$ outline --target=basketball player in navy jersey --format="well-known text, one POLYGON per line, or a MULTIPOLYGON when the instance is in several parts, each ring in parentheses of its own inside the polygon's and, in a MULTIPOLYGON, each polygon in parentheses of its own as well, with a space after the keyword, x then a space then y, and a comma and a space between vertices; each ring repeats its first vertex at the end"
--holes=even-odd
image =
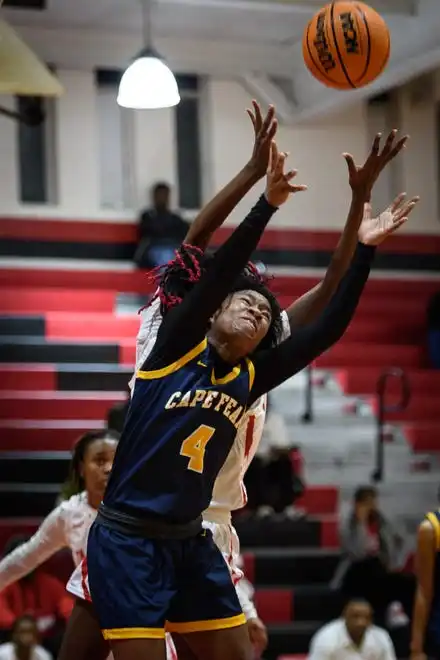
MULTIPOLYGON (((266 192, 246 219, 217 252, 208 269, 181 304, 168 312, 161 326, 154 349, 138 375, 133 398, 104 501, 89 540, 89 575, 93 601, 106 637, 111 641, 116 660, 131 660, 138 657, 164 658, 164 628, 185 634, 189 645, 199 658, 248 658, 249 642, 240 608, 225 562, 206 531, 201 533, 201 512, 208 506, 214 481, 230 449, 241 418, 253 401, 297 372, 339 338, 351 319, 366 281, 374 253, 373 247, 359 244, 351 266, 329 306, 316 322, 296 332, 292 338, 275 347, 279 330, 280 311, 277 302, 259 279, 240 274, 275 210, 297 189, 290 182, 295 173, 284 174, 285 155, 275 153, 266 192)), ((351 181, 363 189, 365 200, 369 195, 366 172, 356 168, 352 159, 347 157, 351 181)))
MULTIPOLYGON (((440 659, 440 509, 425 514, 425 518, 419 527, 417 540, 416 559, 416 565, 417 587, 414 606, 411 646, 411 660, 426 660, 426 657, 440 659)), ((438 496, 440 501, 440 489, 438 496)))

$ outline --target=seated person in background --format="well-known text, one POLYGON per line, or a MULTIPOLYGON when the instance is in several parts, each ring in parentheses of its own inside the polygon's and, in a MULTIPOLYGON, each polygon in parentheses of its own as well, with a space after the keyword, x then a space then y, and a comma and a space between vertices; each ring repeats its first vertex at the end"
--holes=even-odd
POLYGON ((52 656, 41 646, 38 643, 39 639, 39 635, 36 621, 34 617, 26 614, 18 618, 13 625, 11 642, 0 645, 0 660, 52 660, 52 656))
POLYGON ((244 479, 248 497, 248 510, 262 516, 275 514, 284 514, 290 517, 297 517, 304 514, 294 508, 294 501, 301 496, 304 490, 304 486, 300 475, 295 473, 291 456, 292 449, 284 417, 273 407, 273 399, 269 396, 267 404, 267 415, 261 442, 258 448, 257 453, 250 465, 244 479))
MULTIPOLYGON (((4 633, 13 630, 16 619, 30 613, 35 618, 38 629, 44 640, 44 645, 52 651, 56 652, 60 643, 65 624, 71 613, 73 606, 73 598, 66 592, 64 584, 53 576, 49 575, 42 568, 38 567, 35 570, 8 586, 0 592, 0 630, 4 633)), ((11 553, 20 546, 29 542, 30 537, 13 537, 5 547, 4 555, 11 553)))
POLYGON ((342 618, 336 620, 326 625, 317 632, 312 639, 308 660, 347 660, 355 658, 369 660, 395 660, 396 656, 391 638, 386 631, 371 624, 373 613, 371 607, 367 602, 353 599, 349 602, 344 609, 342 618))
POLYGON ((342 521, 341 534, 341 544, 343 558, 337 569, 332 585, 335 589, 340 587, 344 598, 363 598, 372 605, 376 618, 380 625, 396 627, 408 624, 411 612, 415 586, 413 576, 398 572, 399 564, 399 554, 401 565, 403 540, 379 510, 376 488, 370 486, 357 488, 354 497, 354 505, 349 517, 342 521))
POLYGON ((167 183, 159 182, 152 188, 152 207, 142 211, 139 220, 138 233, 139 243, 134 258, 137 265, 141 268, 154 268, 167 263, 175 257, 174 250, 180 246, 188 230, 188 224, 177 214, 169 209, 171 189, 167 183))

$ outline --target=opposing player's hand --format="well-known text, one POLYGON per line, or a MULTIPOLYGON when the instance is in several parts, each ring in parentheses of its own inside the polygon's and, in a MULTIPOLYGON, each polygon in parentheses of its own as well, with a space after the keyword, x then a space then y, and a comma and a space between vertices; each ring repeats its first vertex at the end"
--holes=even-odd
POLYGON ((267 171, 267 178, 265 195, 269 203, 274 207, 278 207, 285 203, 290 195, 302 191, 307 190, 307 186, 303 185, 295 185, 291 183, 297 174, 297 170, 291 170, 286 173, 284 172, 285 164, 288 154, 284 152, 279 153, 276 143, 272 141, 269 167, 267 171))
POLYGON ((381 132, 376 135, 369 155, 364 164, 360 167, 356 166, 352 155, 348 153, 343 154, 348 167, 349 177, 349 183, 352 190, 365 196, 366 202, 370 200, 372 189, 379 176, 388 163, 392 161, 404 148, 409 138, 408 134, 404 136, 396 142, 397 129, 393 129, 388 136, 383 149, 380 149, 381 137, 381 132))
POLYGON ((267 630, 263 622, 259 618, 256 618, 248 620, 247 624, 250 640, 253 646, 256 653, 257 657, 260 657, 266 648, 268 643, 268 639, 267 630))
POLYGON ((275 107, 270 104, 265 118, 263 119, 261 108, 257 101, 253 100, 252 103, 253 108, 246 111, 252 122, 254 130, 254 145, 252 155, 249 164, 260 179, 266 174, 269 163, 271 146, 272 141, 274 138, 277 130, 278 124, 275 114, 275 107))
POLYGON ((381 243, 390 235, 399 229, 407 220, 409 216, 419 201, 420 197, 414 197, 406 202, 406 193, 402 193, 398 195, 390 206, 376 217, 372 218, 372 211, 370 203, 366 203, 364 207, 364 216, 359 229, 358 234, 359 241, 367 245, 377 246, 381 243))

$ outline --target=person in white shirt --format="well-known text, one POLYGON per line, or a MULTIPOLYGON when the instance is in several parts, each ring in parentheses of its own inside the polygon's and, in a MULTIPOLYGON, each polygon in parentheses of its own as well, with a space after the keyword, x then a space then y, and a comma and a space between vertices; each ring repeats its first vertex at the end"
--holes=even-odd
POLYGON ((365 601, 359 600, 351 600, 345 607, 342 618, 336 620, 326 625, 317 632, 312 639, 308 660, 396 660, 395 652, 392 641, 387 631, 372 624, 372 618, 373 614, 371 606, 365 601))
POLYGON ((13 629, 11 642, 0 645, 0 660, 52 660, 52 656, 42 647, 38 643, 38 632, 36 620, 31 615, 25 615, 16 619, 13 629))

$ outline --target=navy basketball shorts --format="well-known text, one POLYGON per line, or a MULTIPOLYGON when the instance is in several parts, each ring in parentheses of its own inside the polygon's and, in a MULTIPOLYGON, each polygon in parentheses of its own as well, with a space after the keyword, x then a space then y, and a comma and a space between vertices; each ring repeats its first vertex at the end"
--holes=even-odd
POLYGON ((226 562, 214 542, 210 530, 204 530, 195 537, 183 540, 159 540, 127 535, 96 522, 90 529, 87 558, 91 596, 105 639, 112 640, 148 638, 153 639, 164 638, 166 632, 186 633, 224 629, 238 626, 246 623, 226 562))

